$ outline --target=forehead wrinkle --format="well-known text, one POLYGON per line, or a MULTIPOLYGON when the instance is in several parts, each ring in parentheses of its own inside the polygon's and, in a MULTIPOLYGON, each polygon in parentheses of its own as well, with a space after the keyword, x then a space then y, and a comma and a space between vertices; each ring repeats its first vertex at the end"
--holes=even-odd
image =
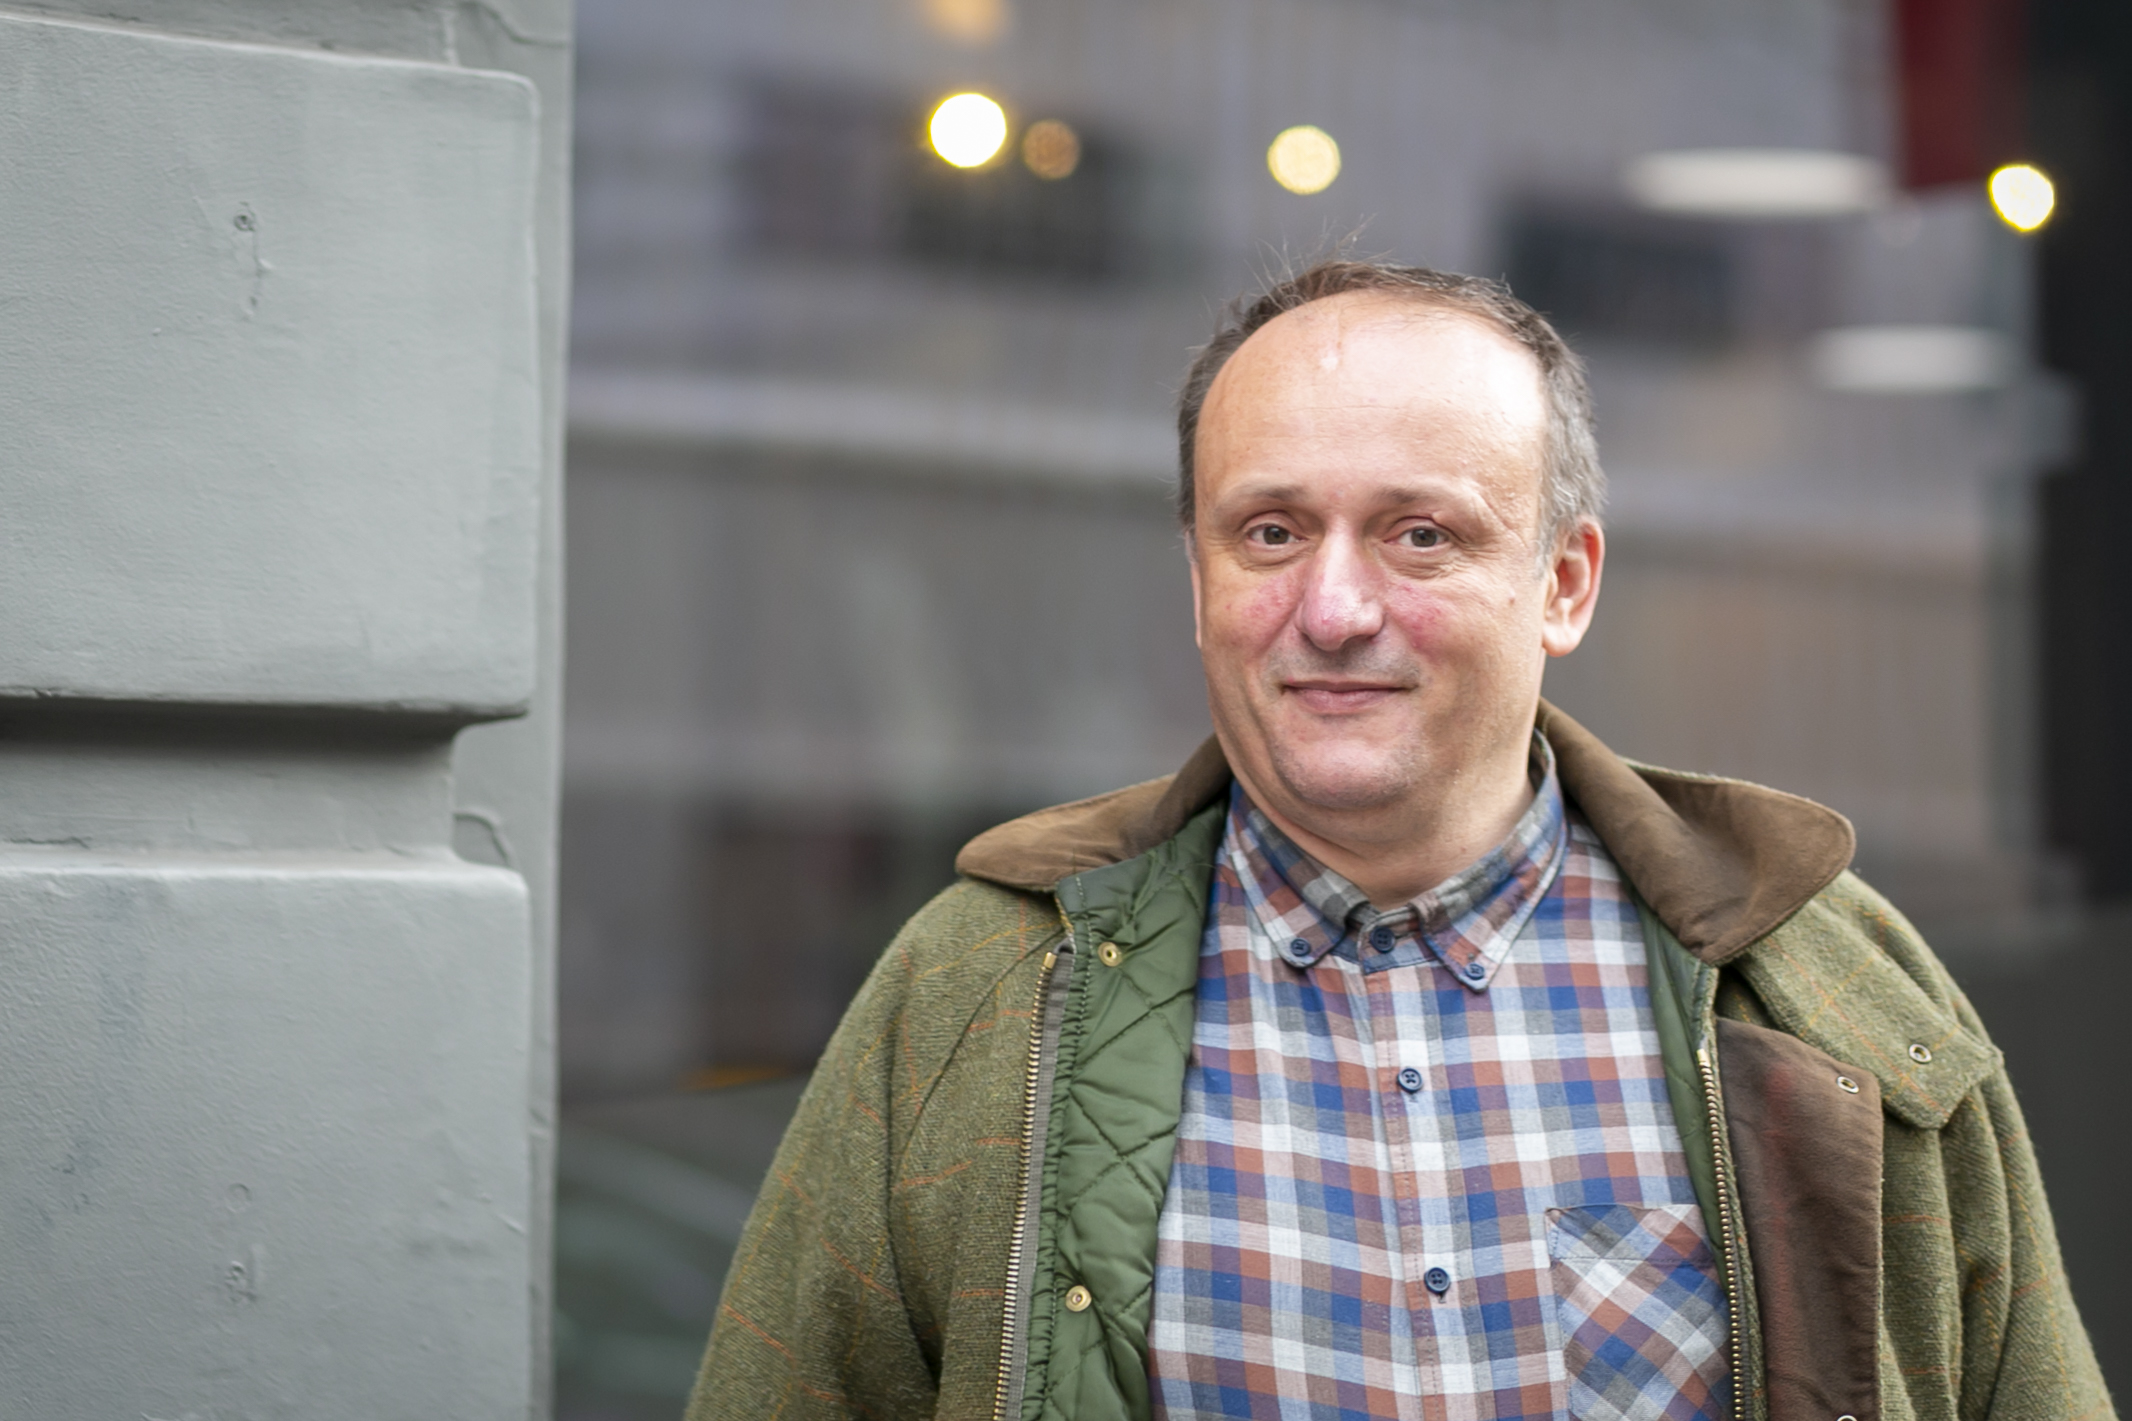
MULTIPOLYGON (((1472 498, 1458 486, 1433 486, 1427 483, 1402 484, 1366 488, 1362 501, 1374 508, 1396 507, 1405 505, 1470 506, 1472 498)), ((1291 480, 1257 482, 1247 476, 1221 498, 1220 503, 1246 505, 1311 503, 1318 490, 1315 485, 1291 480)), ((1488 503, 1484 493, 1480 501, 1488 503)))

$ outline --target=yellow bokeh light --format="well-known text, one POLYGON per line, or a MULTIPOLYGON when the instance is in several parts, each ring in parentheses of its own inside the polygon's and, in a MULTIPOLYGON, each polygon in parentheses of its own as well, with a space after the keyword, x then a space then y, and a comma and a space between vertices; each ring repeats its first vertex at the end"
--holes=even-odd
POLYGON ((1008 129, 1006 116, 999 103, 981 94, 967 91, 945 99, 932 114, 928 130, 931 143, 940 157, 952 165, 963 168, 977 167, 991 159, 1004 144, 1008 129))
POLYGON ((1274 179, 1291 192, 1306 195, 1324 191, 1340 173, 1341 159, 1338 145, 1329 134, 1311 124, 1287 128, 1276 137, 1267 152, 1267 165, 1274 179))
POLYGON ((1062 121, 1046 119, 1034 123, 1026 130, 1021 147, 1023 161, 1033 174, 1045 180, 1057 180, 1070 176, 1078 166, 1081 156, 1081 143, 1075 131, 1062 121))
POLYGON ((2048 219, 2055 205, 2055 189, 2048 177, 2040 170, 2026 163, 2000 167, 1989 178, 1988 189, 1993 206, 2004 221, 2022 232, 2034 231, 2048 219))

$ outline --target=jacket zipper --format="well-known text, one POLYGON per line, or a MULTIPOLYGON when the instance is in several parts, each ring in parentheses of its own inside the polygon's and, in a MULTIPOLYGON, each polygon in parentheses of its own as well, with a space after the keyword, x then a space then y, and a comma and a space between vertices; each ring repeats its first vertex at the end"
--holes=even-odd
POLYGON ((1044 1147, 1055 1058, 1053 1054, 1074 950, 1070 926, 1060 944, 1044 956, 1033 1006, 1030 1041, 1023 1092, 1021 1132, 1022 1186, 1016 1205, 1008 1249, 1001 1355, 995 1391, 994 1421, 1015 1421, 1020 1411, 1026 1367, 1026 1303, 1033 1286, 1034 1252, 1028 1247, 1028 1235, 1041 1190, 1044 1147))
POLYGON ((1741 1371, 1740 1322, 1740 1279, 1734 1205, 1716 1072, 1707 1030, 1695 1053, 1711 1133, 1712 1153, 1719 1207, 1718 1227, 1721 1235, 1723 1280, 1728 1296, 1727 1321, 1727 1367, 1733 1383, 1733 1417, 1746 1418, 1749 1414, 1748 1398, 1741 1371))

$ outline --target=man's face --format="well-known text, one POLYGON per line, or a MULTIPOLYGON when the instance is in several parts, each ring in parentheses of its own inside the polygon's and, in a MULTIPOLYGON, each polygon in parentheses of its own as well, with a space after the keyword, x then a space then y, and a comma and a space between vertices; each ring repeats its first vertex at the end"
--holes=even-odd
MULTIPOLYGON (((1546 656, 1573 649, 1590 615, 1589 593, 1574 608, 1561 590, 1563 563, 1543 556, 1538 530, 1546 409, 1537 362, 1521 347, 1476 319, 1396 296, 1355 292, 1291 310, 1251 335, 1216 378, 1198 424, 1192 572, 1198 633, 1216 728, 1234 767, 1256 798, 1283 818, 1306 825, 1352 811, 1399 810, 1425 796, 1454 795, 1523 758, 1546 656)), ((1597 554, 1596 528, 1574 539, 1589 554, 1597 554)))

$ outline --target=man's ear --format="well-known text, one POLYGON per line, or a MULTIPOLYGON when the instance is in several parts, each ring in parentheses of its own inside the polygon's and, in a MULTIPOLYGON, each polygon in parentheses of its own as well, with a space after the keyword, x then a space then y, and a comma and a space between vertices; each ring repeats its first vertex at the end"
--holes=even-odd
POLYGON ((1562 657, 1575 650, 1585 636, 1594 614, 1601 581, 1605 551, 1604 532, 1595 519, 1581 517, 1562 540, 1549 564, 1546 581, 1546 602, 1543 610, 1542 645, 1549 657, 1562 657))
POLYGON ((1183 542, 1192 592, 1195 646, 1203 648, 1201 632, 1202 592, 1200 566, 1197 559, 1195 528, 1186 527, 1183 534, 1183 542))

